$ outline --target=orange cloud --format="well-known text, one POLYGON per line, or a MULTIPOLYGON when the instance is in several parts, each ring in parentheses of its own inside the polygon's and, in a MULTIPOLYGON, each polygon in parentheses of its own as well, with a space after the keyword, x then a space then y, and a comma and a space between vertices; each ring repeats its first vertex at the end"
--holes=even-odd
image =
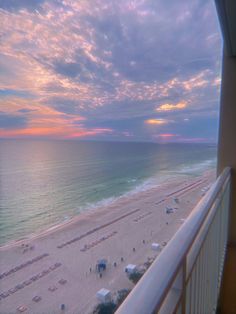
POLYGON ((176 135, 178 134, 165 133, 164 134, 160 134, 156 137, 166 138, 170 138, 178 136, 176 135))
POLYGON ((66 130, 61 127, 26 127, 28 128, 16 129, 4 129, 0 131, 0 136, 10 138, 14 138, 14 137, 18 138, 22 137, 41 136, 39 137, 50 136, 56 136, 56 137, 64 134, 65 131, 66 130))
POLYGON ((160 133, 162 134, 157 134, 153 135, 153 139, 154 139, 158 142, 162 143, 167 142, 178 142, 179 136, 178 134, 170 133, 160 133))
POLYGON ((1 129, 0 132, 0 137, 9 138, 39 137, 58 138, 62 138, 66 139, 84 137, 96 135, 101 134, 111 133, 114 131, 111 129, 100 129, 98 128, 92 129, 74 128, 68 127, 59 126, 57 127, 29 127, 22 129, 1 129))
POLYGON ((92 129, 80 130, 70 134, 67 134, 69 135, 63 138, 71 138, 84 137, 88 136, 99 135, 109 133, 113 133, 113 131, 112 129, 100 128, 94 128, 96 129, 92 129))
POLYGON ((0 100, 0 106, 2 112, 16 116, 26 115, 27 120, 27 125, 23 128, 0 129, 0 137, 11 138, 38 137, 61 138, 71 138, 91 136, 100 134, 112 133, 113 129, 97 128, 88 128, 84 127, 83 122, 87 119, 79 115, 66 114, 32 100, 28 104, 28 100, 15 97, 11 97, 6 99, 0 100), (27 114, 21 113, 20 109, 24 109, 28 110, 27 114))
POLYGON ((145 123, 152 125, 163 125, 168 123, 171 121, 164 119, 147 119, 149 120, 145 120, 145 123))
POLYGON ((209 72, 209 70, 205 70, 203 71, 202 71, 198 74, 194 76, 190 79, 182 82, 183 88, 187 91, 191 91, 196 88, 201 88, 206 87, 209 83, 209 82, 206 78, 209 72))
POLYGON ((167 104, 169 103, 163 104, 156 109, 156 111, 160 112, 165 111, 180 110, 186 108, 187 104, 186 102, 179 102, 181 103, 173 104, 167 104))

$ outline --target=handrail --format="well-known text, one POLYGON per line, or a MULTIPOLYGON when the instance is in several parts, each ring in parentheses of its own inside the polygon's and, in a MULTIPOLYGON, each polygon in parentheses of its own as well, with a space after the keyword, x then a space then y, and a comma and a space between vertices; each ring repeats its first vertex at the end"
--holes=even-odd
POLYGON ((222 187, 227 184, 230 179, 231 168, 225 168, 222 174, 218 178, 203 198, 197 205, 181 227, 170 241, 137 284, 123 303, 116 312, 116 314, 150 314, 159 309, 180 268, 196 238, 218 196, 222 190, 222 187))

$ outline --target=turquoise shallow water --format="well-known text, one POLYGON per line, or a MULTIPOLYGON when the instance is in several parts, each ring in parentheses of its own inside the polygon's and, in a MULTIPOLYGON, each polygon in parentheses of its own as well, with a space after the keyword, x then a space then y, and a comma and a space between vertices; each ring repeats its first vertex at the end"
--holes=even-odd
POLYGON ((214 168, 216 163, 216 146, 204 144, 168 144, 138 143, 59 141, 4 140, 0 140, 0 244, 29 235, 71 218, 91 208, 106 204, 127 193, 135 193, 149 188, 158 184, 167 178, 184 175, 195 176, 200 175, 203 171, 214 168))

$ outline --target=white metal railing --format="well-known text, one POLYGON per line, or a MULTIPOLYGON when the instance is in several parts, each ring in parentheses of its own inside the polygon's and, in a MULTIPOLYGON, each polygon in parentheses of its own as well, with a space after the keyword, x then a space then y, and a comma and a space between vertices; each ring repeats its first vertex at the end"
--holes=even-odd
POLYGON ((134 288, 126 299, 116 312, 116 314, 147 314, 152 313, 169 314, 173 313, 182 314, 208 314, 215 313, 216 309, 223 268, 227 242, 228 228, 228 215, 229 211, 231 171, 230 168, 226 168, 207 193, 194 209, 189 217, 171 240, 134 288))

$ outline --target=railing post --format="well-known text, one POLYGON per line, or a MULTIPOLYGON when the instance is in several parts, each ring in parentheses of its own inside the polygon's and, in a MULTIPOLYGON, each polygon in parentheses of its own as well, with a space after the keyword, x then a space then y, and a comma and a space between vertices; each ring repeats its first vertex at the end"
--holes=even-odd
POLYGON ((187 280, 187 256, 185 256, 184 259, 182 269, 183 267, 182 282, 182 303, 181 301, 182 306, 181 313, 184 314, 189 314, 186 311, 186 298, 187 288, 186 284, 187 280))

